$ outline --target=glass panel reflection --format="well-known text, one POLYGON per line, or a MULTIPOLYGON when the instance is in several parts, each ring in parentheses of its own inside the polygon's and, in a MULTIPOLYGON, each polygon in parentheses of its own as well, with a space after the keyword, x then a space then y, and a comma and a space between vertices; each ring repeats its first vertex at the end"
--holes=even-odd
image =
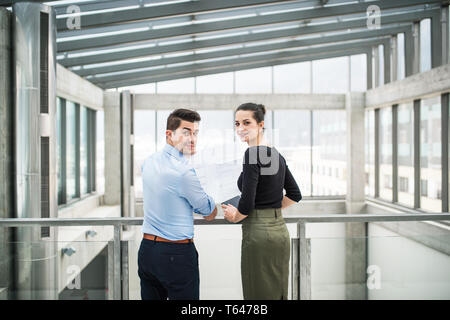
POLYGON ((392 174, 392 108, 390 107, 380 109, 380 128, 379 132, 380 150, 379 178, 380 184, 379 189, 380 198, 387 200, 392 201, 392 183, 393 179, 392 174))
POLYGON ((420 207, 424 209, 436 212, 441 212, 442 208, 441 195, 442 186, 441 185, 441 123, 441 107, 440 96, 421 100, 421 104, 420 115, 421 119, 420 132, 420 162, 421 166, 420 171, 420 207))
POLYGON ((400 104, 398 107, 398 202, 413 207, 414 205, 414 140, 413 103, 400 104))

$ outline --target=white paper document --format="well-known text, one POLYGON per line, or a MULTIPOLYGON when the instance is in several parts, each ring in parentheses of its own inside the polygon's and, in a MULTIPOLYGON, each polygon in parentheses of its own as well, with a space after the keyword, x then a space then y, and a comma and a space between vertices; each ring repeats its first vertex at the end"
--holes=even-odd
POLYGON ((195 167, 196 172, 202 186, 207 194, 211 196, 216 203, 221 203, 241 194, 237 186, 237 181, 242 170, 242 163, 235 161, 229 161, 231 162, 216 164, 211 164, 195 167))

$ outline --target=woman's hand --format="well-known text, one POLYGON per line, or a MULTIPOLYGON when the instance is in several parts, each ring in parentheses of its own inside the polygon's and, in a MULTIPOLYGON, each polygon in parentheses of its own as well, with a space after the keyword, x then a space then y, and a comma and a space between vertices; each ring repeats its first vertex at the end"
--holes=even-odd
POLYGON ((237 209, 237 208, 230 204, 222 204, 221 206, 224 212, 224 218, 228 221, 233 223, 237 223, 241 221, 247 217, 247 215, 244 215, 240 213, 237 209))

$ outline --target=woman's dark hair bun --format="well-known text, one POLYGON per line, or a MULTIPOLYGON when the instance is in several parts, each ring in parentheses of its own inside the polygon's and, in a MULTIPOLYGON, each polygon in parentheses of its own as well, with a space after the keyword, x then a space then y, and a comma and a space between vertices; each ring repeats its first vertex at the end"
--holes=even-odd
POLYGON ((266 109, 264 105, 260 104, 258 104, 257 107, 260 108, 264 115, 265 115, 266 111, 266 109))
POLYGON ((265 117, 266 110, 265 106, 261 104, 251 103, 244 103, 239 106, 236 110, 236 112, 240 110, 251 111, 253 112, 253 116, 257 123, 259 123, 264 120, 264 115, 265 117))

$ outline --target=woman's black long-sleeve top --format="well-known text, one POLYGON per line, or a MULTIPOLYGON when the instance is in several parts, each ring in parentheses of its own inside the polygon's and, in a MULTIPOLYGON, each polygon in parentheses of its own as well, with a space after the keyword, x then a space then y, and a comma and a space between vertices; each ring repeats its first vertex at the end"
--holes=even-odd
POLYGON ((241 196, 238 207, 238 211, 242 214, 246 215, 250 214, 253 209, 276 208, 281 208, 283 196, 283 189, 286 189, 286 196, 290 199, 296 202, 300 201, 302 197, 300 190, 286 163, 284 157, 274 148, 266 146, 254 146, 247 149, 244 156, 243 169, 240 175, 237 183, 238 187, 241 192, 241 196))

